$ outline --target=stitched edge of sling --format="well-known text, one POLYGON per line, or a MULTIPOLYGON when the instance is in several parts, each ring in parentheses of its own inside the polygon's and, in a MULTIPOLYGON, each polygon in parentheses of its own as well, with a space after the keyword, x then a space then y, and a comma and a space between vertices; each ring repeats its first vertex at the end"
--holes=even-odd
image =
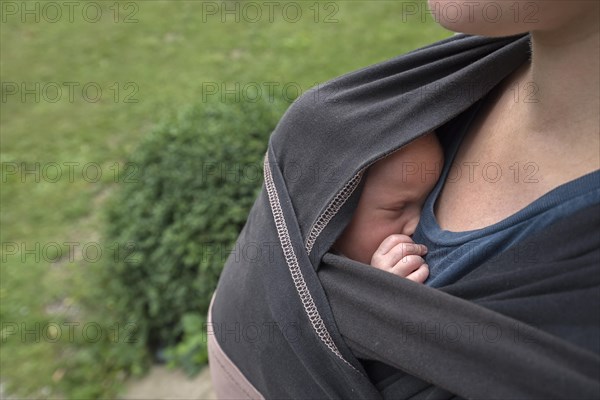
POLYGON ((336 356, 353 369, 357 369, 344 358, 333 341, 319 313, 305 281, 292 245, 284 215, 282 210, 270 167, 269 162, 268 154, 266 154, 264 160, 264 180, 271 208, 279 239, 289 271, 306 313, 314 330, 319 338, 336 356))
MULTIPOLYGON (((309 255, 310 254, 318 237, 348 199, 355 191, 363 176, 366 169, 389 154, 387 154, 372 161, 357 172, 344 186, 336 195, 328 205, 325 210, 317 219, 313 225, 312 225, 306 240, 305 247, 309 255)), ((402 149, 406 144, 392 151, 393 153, 402 149)))
POLYGON ((355 190, 362 178, 363 170, 361 170, 349 181, 346 184, 338 194, 334 198, 315 222, 311 228, 306 241, 305 247, 308 253, 310 254, 317 239, 320 234, 355 190))

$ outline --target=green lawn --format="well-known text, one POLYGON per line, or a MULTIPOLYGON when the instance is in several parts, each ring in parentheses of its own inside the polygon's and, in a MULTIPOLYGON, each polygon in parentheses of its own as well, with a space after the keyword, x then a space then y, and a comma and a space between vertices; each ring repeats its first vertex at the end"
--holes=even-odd
MULTIPOLYGON (((102 228, 101 205, 118 178, 116 173, 138 141, 164 117, 191 103, 202 102, 203 88, 245 88, 275 86, 274 96, 293 98, 298 87, 303 90, 336 76, 387 59, 452 34, 436 26, 429 17, 424 23, 420 16, 402 17, 407 5, 396 1, 294 2, 303 12, 299 18, 291 5, 283 13, 284 2, 275 7, 271 22, 264 2, 254 2, 263 13, 257 22, 247 21, 256 17, 255 9, 240 8, 240 23, 229 13, 221 22, 221 7, 244 7, 247 2, 156 1, 119 2, 111 1, 76 2, 71 17, 63 4, 60 17, 42 2, 2 1, 0 57, 2 97, 0 121, 1 137, 1 285, 0 289, 2 336, 0 381, 7 392, 24 396, 72 398, 114 396, 113 384, 126 380, 122 362, 123 354, 137 354, 132 345, 125 343, 128 331, 111 319, 111 311, 104 303, 97 275, 102 263, 110 262, 113 249, 102 248, 102 257, 96 254, 102 228), (25 3, 35 14, 22 14, 25 3), (97 339, 96 327, 101 327, 101 337, 97 339), (284 94, 278 88, 286 86, 289 90, 284 94), (40 8, 36 19, 36 2, 40 8)), ((252 92, 241 90, 242 100, 252 92)))

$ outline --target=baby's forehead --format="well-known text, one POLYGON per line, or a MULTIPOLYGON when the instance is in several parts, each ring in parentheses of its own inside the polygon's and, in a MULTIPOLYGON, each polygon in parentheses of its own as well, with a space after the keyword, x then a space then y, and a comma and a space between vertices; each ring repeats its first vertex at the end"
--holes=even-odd
POLYGON ((399 195, 404 193, 409 194, 416 192, 427 192, 431 190, 439 178, 442 166, 441 163, 424 163, 398 163, 392 168, 388 168, 384 171, 376 171, 381 174, 375 179, 380 186, 385 186, 399 195))
POLYGON ((432 189, 440 176, 443 165, 443 156, 441 150, 435 139, 421 140, 416 143, 389 155, 374 164, 367 172, 367 183, 366 188, 373 191, 374 198, 378 195, 384 196, 385 200, 403 201, 419 200, 432 189))
POLYGON ((376 185, 365 188, 371 192, 369 196, 379 202, 392 202, 397 203, 401 202, 405 203, 422 201, 423 197, 427 195, 431 190, 434 183, 431 178, 424 180, 421 176, 413 175, 403 177, 398 175, 391 179, 383 180, 379 180, 376 185))
POLYGON ((427 185, 437 180, 441 173, 441 169, 443 165, 443 156, 440 149, 430 147, 418 146, 399 150, 376 163, 370 170, 370 173, 375 175, 380 178, 395 182, 413 185, 427 185))
POLYGON ((424 187, 425 189, 433 182, 437 181, 440 174, 441 165, 432 163, 423 163, 419 165, 416 165, 412 163, 408 163, 398 168, 396 168, 391 171, 387 171, 386 178, 392 183, 401 188, 401 187, 408 186, 416 188, 424 187))

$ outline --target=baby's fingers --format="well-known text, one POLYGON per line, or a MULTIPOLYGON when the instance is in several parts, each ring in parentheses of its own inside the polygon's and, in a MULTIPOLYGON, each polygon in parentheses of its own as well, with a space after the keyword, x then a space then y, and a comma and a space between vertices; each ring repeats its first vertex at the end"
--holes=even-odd
POLYGON ((415 255, 410 255, 403 258, 399 261, 392 267, 391 272, 402 277, 408 277, 412 273, 416 272, 421 266, 425 264, 424 260, 422 257, 415 255))
POLYGON ((383 255, 386 254, 396 246, 399 244, 414 244, 413 240, 409 236, 400 234, 392 234, 384 239, 375 253, 383 255))
POLYGON ((372 256, 371 265, 381 269, 392 269, 399 261, 408 256, 424 256, 427 252, 426 246, 414 243, 411 238, 405 235, 395 234, 386 238, 372 256))
POLYGON ((406 276, 406 278, 413 281, 418 283, 422 283, 426 280, 429 275, 429 269, 427 264, 423 264, 415 271, 406 276))
MULTIPOLYGON (((410 243, 399 243, 394 246, 386 252, 383 256, 389 259, 394 261, 394 263, 400 260, 405 257, 412 255, 419 256, 424 256, 427 252, 426 246, 419 244, 417 244, 411 241, 410 243)), ((378 255, 379 251, 374 254, 378 255)))

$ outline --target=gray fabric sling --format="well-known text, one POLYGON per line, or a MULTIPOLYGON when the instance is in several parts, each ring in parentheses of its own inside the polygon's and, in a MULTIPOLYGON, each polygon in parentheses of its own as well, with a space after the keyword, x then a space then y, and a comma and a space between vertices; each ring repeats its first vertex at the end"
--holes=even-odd
POLYGON ((236 246, 263 249, 258 258, 230 255, 219 282, 212 309, 213 330, 218 344, 249 382, 266 398, 454 398, 541 398, 545 397, 580 398, 599 397, 600 358, 594 348, 598 338, 599 276, 597 218, 579 217, 571 224, 560 224, 550 235, 533 238, 549 256, 539 264, 516 263, 505 254, 439 291, 326 252, 349 221, 360 194, 362 172, 371 163, 458 116, 529 58, 529 35, 492 38, 458 35, 391 60, 339 77, 302 95, 288 110, 272 134, 265 159, 264 188, 253 207, 236 246), (392 372, 379 381, 368 370, 374 362, 388 367, 392 372), (484 334, 463 335, 478 326, 486 330, 484 334))

